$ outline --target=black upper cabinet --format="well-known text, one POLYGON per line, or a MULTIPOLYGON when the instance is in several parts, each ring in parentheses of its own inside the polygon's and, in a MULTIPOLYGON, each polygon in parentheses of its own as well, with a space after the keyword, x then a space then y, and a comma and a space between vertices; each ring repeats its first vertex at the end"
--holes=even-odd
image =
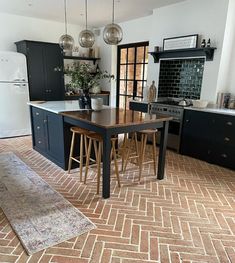
POLYGON ((16 43, 17 51, 26 55, 27 59, 28 78, 29 84, 30 100, 63 100, 64 98, 63 56, 60 46, 58 44, 41 42, 31 41, 24 40, 16 43))

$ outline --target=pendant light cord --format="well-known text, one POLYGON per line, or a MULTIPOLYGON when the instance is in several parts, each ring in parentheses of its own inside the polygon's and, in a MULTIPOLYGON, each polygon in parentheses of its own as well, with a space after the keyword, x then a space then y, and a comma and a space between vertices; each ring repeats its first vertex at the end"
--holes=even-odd
POLYGON ((112 24, 114 24, 114 0, 113 0, 113 4, 112 17, 112 24))
POLYGON ((86 17, 86 31, 87 29, 87 0, 85 0, 85 9, 86 15, 85 13, 86 17))
POLYGON ((65 32, 67 36, 67 9, 66 0, 64 0, 64 11, 65 25, 65 32))

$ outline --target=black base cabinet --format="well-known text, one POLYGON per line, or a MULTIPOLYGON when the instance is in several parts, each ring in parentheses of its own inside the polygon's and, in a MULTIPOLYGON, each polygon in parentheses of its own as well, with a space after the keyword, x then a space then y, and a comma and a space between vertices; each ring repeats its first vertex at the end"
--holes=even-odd
POLYGON ((67 170, 68 160, 69 154, 70 142, 71 138, 70 127, 64 126, 63 119, 61 115, 46 111, 35 107, 31 107, 31 118, 33 141, 33 148, 59 166, 65 170, 67 170))
POLYGON ((186 155, 209 162, 215 164, 223 166, 235 170, 235 116, 231 116, 227 115, 198 111, 190 110, 185 110, 184 120, 182 134, 181 142, 180 153, 186 155))

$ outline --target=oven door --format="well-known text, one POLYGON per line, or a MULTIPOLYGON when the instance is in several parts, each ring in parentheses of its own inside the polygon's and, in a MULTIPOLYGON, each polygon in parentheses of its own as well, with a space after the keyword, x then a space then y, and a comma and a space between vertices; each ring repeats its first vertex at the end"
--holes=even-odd
MULTIPOLYGON (((175 119, 169 122, 168 136, 167 147, 168 148, 174 150, 176 150, 178 153, 179 151, 180 145, 180 141, 181 135, 182 125, 180 121, 175 119)), ((160 141, 160 133, 161 132, 157 133, 157 142, 159 145, 160 141)), ((152 138, 150 137, 147 139, 152 142, 152 138)))

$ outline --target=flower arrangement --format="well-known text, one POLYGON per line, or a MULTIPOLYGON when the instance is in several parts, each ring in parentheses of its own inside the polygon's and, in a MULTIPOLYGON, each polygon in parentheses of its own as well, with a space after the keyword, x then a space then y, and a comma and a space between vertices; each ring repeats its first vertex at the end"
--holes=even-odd
POLYGON ((89 93, 89 90, 95 86, 95 85, 99 85, 101 79, 108 79, 109 81, 114 78, 114 75, 110 75, 107 71, 102 71, 98 69, 94 73, 93 71, 93 67, 89 64, 84 63, 80 63, 78 64, 74 63, 72 67, 66 71, 67 75, 71 77, 70 85, 77 88, 82 89, 84 93, 89 93))

